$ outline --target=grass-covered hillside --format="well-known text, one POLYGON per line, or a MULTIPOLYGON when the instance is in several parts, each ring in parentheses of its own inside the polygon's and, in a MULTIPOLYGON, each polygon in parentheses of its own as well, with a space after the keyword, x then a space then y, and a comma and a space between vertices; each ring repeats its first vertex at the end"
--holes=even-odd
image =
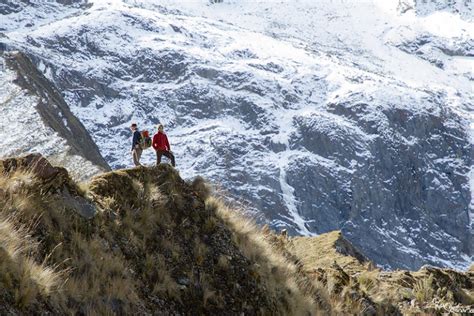
POLYGON ((254 232, 251 225, 236 219, 215 200, 206 199, 208 192, 203 182, 185 183, 174 169, 165 164, 157 168, 141 168, 107 173, 93 179, 90 183, 77 185, 71 181, 65 169, 53 167, 39 155, 0 162, 3 173, 0 182, 0 252, 0 314, 27 314, 40 312, 59 314, 158 314, 197 315, 202 314, 269 315, 308 314, 316 310, 313 299, 298 286, 296 267, 272 251, 268 243, 254 232))
POLYGON ((472 302, 472 273, 459 273, 433 269, 411 275, 407 272, 387 273, 376 269, 337 232, 312 238, 290 238, 257 228, 211 194, 209 187, 201 178, 186 183, 173 168, 164 164, 158 167, 121 170, 103 174, 86 183, 74 183, 65 169, 52 166, 38 154, 24 157, 0 161, 0 315, 41 314, 106 315, 141 314, 178 315, 292 315, 401 314, 408 305, 414 311, 438 311, 431 302, 436 299, 447 304, 446 310, 456 305, 467 310, 472 302), (438 288, 438 279, 447 276, 450 283, 438 288), (383 292, 376 291, 382 285, 383 292))
POLYGON ((474 265, 465 273, 449 269, 441 269, 429 266, 425 266, 418 271, 397 270, 393 271, 385 271, 378 268, 344 238, 340 231, 336 231, 314 237, 277 238, 280 250, 288 258, 299 263, 301 272, 312 280, 321 283, 333 299, 333 303, 342 311, 362 311, 367 315, 392 315, 396 314, 411 315, 439 315, 454 314, 469 315, 474 313, 474 265))

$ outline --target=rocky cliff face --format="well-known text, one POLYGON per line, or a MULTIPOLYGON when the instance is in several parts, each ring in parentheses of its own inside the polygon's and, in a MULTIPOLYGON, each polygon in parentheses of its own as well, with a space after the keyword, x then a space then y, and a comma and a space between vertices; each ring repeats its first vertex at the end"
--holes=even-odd
POLYGON ((52 83, 47 80, 26 55, 20 53, 5 54, 6 67, 18 73, 14 82, 31 94, 37 96, 39 102, 36 107, 44 122, 54 130, 61 138, 65 139, 67 144, 71 149, 71 154, 81 155, 83 157, 104 170, 110 169, 107 163, 100 154, 96 145, 82 124, 72 113, 60 93, 52 83))
POLYGON ((12 53, 3 53, 0 58, 1 80, 2 85, 0 92, 2 103, 0 122, 1 122, 2 139, 0 144, 2 157, 17 155, 28 153, 40 152, 57 164, 72 168, 75 179, 86 179, 93 175, 111 169, 101 156, 97 147, 84 127, 80 122, 70 111, 64 100, 53 84, 49 81, 37 69, 28 57, 18 52, 12 53))
MULTIPOLYGON (((61 12, 59 4, 51 4, 50 14, 40 14, 33 27, 25 25, 25 12, 9 13, 4 20, 4 46, 24 51, 59 89, 73 112, 85 126, 108 163, 115 169, 129 164, 129 124, 133 121, 152 131, 158 122, 166 124, 180 171, 186 177, 202 174, 218 183, 232 195, 250 202, 260 221, 278 229, 289 228, 291 233, 309 235, 340 229, 375 262, 386 267, 417 268, 426 263, 467 268, 473 256, 472 197, 469 174, 473 164, 471 126, 473 101, 471 73, 466 68, 466 60, 458 57, 469 56, 472 35, 458 19, 461 38, 438 32, 426 20, 416 17, 392 15, 374 5, 337 4, 283 3, 279 6, 236 2, 194 7, 161 6, 147 1, 114 1, 113 5, 100 1, 90 1, 88 7, 69 6, 61 12), (464 51, 463 56, 446 53, 447 42, 464 51), (436 41, 437 50, 418 54, 436 41), (425 42, 416 42, 423 33, 425 42)), ((153 154, 145 152, 144 162, 153 163, 153 154)))

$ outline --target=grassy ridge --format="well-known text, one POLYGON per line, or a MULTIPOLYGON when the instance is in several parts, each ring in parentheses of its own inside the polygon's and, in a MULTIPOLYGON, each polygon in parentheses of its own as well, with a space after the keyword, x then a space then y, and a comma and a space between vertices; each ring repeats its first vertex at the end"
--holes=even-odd
POLYGON ((0 296, 3 303, 0 312, 29 312, 44 310, 55 313, 108 314, 142 313, 225 314, 291 314, 304 315, 316 312, 313 299, 299 289, 293 275, 295 268, 282 257, 271 256, 267 245, 253 235, 255 227, 242 220, 224 214, 231 212, 219 202, 207 197, 207 187, 200 179, 190 184, 183 181, 174 169, 166 164, 157 168, 124 170, 107 173, 95 178, 88 184, 76 185, 68 177, 45 179, 38 178, 34 173, 19 170, 3 175, 0 185, 4 197, 0 205, 1 227, 1 249, 9 255, 2 256, 0 268, 0 296), (91 205, 95 207, 95 214, 90 220, 80 215, 91 205), (231 223, 236 230, 228 228, 231 223))
POLYGON ((473 271, 464 273, 427 267, 417 272, 400 271, 388 272, 379 270, 345 239, 339 231, 315 237, 290 237, 273 233, 267 228, 261 229, 212 194, 209 186, 201 177, 186 183, 170 165, 151 168, 136 168, 105 173, 79 185, 71 180, 65 169, 53 167, 39 156, 0 162, 0 314, 30 314, 39 313, 94 315, 131 314, 244 315, 399 315, 403 313, 419 313, 468 312, 473 302, 473 271))

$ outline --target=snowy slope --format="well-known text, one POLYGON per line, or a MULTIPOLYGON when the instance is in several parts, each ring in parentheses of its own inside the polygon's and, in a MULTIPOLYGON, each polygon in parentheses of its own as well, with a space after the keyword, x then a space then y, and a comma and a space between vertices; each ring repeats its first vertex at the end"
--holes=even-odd
MULTIPOLYGON (((0 26, 6 37, 0 39, 8 49, 20 49, 33 56, 38 66, 60 89, 74 113, 85 125, 109 163, 115 168, 130 166, 128 125, 133 121, 150 130, 160 121, 167 128, 180 172, 185 176, 205 175, 233 195, 251 202, 262 222, 268 222, 277 229, 288 227, 294 233, 310 235, 342 228, 346 235, 376 262, 387 267, 417 268, 426 263, 464 268, 472 262, 473 226, 472 164, 473 122, 473 63, 472 56, 473 26, 469 19, 446 11, 420 15, 416 10, 399 10, 398 1, 359 2, 355 1, 227 1, 209 6, 206 1, 142 1, 138 0, 116 1, 94 0, 87 7, 73 6, 63 10, 59 4, 49 3, 50 14, 41 14, 32 27, 27 21, 32 8, 6 15, 0 26), (436 26, 439 19, 450 22, 448 29, 436 26)), ((145 152, 145 163, 153 163, 153 152, 145 152)))
POLYGON ((49 159, 53 164, 63 166, 71 170, 71 174, 75 179, 82 180, 104 171, 94 164, 90 161, 78 155, 71 153, 71 149, 64 138, 45 123, 38 110, 39 97, 32 95, 30 91, 23 89, 14 82, 17 78, 17 73, 7 67, 4 58, 0 58, 0 136, 0 159, 10 157, 22 156, 31 153, 40 153, 49 159))
MULTIPOLYGON (((401 12, 406 12, 412 10, 418 15, 425 16, 440 12, 445 12, 454 13, 460 16, 464 19, 471 21, 474 19, 474 3, 470 0, 432 0, 428 1, 424 0, 400 0, 398 4, 398 10, 401 12)), ((446 27, 446 23, 442 26, 446 27)))

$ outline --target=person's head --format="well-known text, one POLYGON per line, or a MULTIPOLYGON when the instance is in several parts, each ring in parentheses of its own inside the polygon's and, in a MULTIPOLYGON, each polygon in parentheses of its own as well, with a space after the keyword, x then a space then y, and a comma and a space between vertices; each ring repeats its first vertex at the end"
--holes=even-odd
POLYGON ((161 124, 158 125, 158 130, 159 132, 163 132, 164 130, 164 126, 161 124))
POLYGON ((131 123, 130 129, 133 131, 137 130, 137 125, 138 124, 134 123, 132 125, 131 123))

